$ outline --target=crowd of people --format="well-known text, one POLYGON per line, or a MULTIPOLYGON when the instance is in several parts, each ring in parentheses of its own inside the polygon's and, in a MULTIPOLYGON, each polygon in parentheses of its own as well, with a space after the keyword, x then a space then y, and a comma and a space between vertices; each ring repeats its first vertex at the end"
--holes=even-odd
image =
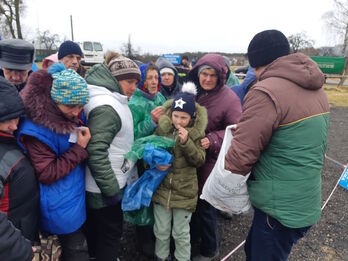
POLYGON ((321 218, 321 175, 324 159, 329 121, 329 104, 322 87, 325 79, 318 67, 311 59, 300 53, 291 54, 287 38, 278 30, 266 30, 255 35, 248 46, 249 71, 241 84, 231 71, 229 59, 218 54, 205 54, 190 69, 187 64, 189 57, 183 57, 181 66, 175 66, 162 57, 155 61, 138 66, 134 61, 115 52, 108 53, 103 64, 97 64, 86 71, 80 62, 84 55, 77 43, 66 41, 60 45, 58 53, 44 59, 41 69, 35 72, 31 70, 35 54, 33 45, 23 40, 6 38, 0 44, 0 260, 35 260, 34 253, 46 237, 57 235, 60 249, 55 258, 65 261, 81 261, 85 260, 116 261, 122 253, 120 246, 124 220, 121 205, 125 189, 149 168, 143 159, 133 162, 125 157, 135 143, 154 135, 171 139, 174 145, 168 150, 174 158, 170 164, 154 166, 159 170, 169 172, 153 194, 150 206, 155 223, 136 226, 136 236, 140 253, 152 260, 206 261, 220 257, 220 243, 216 207, 199 197, 205 184, 216 163, 223 142, 226 126, 237 124, 233 132, 234 138, 225 157, 225 168, 233 175, 250 175, 247 184, 254 215, 245 246, 246 260, 286 260, 294 244, 321 218), (200 245, 200 254, 192 256, 191 245, 194 241, 200 245))

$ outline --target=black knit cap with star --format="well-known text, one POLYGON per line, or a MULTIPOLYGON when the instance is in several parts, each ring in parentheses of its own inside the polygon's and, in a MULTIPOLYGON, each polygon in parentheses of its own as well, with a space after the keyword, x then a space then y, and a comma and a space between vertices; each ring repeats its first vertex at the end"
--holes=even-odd
POLYGON ((188 113, 193 119, 195 116, 196 109, 195 108, 195 97, 197 93, 197 89, 196 85, 192 82, 186 82, 182 87, 181 92, 177 93, 174 98, 173 101, 171 109, 172 113, 174 111, 180 111, 188 113))

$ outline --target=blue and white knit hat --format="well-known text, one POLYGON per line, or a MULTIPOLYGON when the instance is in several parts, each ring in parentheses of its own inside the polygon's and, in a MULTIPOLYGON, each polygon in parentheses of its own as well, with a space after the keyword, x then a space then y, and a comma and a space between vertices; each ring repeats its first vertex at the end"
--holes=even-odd
POLYGON ((51 93, 52 100, 57 103, 67 105, 83 105, 88 103, 89 97, 89 93, 86 81, 78 74, 74 70, 70 69, 66 69, 62 63, 57 63, 50 66, 48 72, 52 75, 53 79, 51 93))

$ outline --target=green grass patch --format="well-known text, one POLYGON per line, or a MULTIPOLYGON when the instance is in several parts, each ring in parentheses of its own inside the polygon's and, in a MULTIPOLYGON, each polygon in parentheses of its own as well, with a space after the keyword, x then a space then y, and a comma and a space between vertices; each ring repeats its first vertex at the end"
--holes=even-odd
POLYGON ((348 88, 346 87, 336 88, 332 88, 332 85, 324 85, 324 88, 326 93, 328 97, 329 103, 335 106, 344 107, 348 107, 348 88))

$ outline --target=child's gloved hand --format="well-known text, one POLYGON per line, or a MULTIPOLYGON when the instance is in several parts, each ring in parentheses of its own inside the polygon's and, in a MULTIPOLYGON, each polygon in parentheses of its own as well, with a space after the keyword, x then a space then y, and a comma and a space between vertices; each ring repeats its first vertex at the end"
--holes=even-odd
POLYGON ((171 164, 167 164, 169 165, 157 165, 156 168, 161 171, 165 171, 168 170, 171 166, 171 164))

